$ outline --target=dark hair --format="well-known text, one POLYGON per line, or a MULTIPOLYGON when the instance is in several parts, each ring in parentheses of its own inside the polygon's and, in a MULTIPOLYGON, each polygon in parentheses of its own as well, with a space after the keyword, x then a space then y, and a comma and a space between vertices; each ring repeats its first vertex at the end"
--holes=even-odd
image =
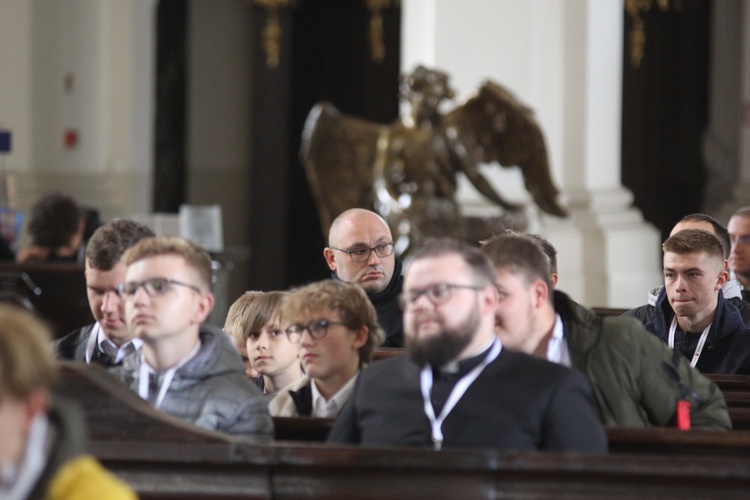
POLYGON ((51 193, 40 198, 32 207, 28 227, 33 244, 50 248, 55 248, 69 245, 73 237, 77 232, 82 219, 82 211, 74 199, 70 196, 60 193, 51 193))
POLYGON ((521 234, 510 231, 507 231, 482 242, 481 251, 490 258, 496 268, 501 268, 522 276, 528 285, 536 280, 540 280, 547 284, 548 288, 552 291, 553 287, 550 276, 551 272, 551 263, 540 242, 540 237, 521 234))
POLYGON ((718 238, 705 231, 696 229, 687 229, 674 234, 665 241, 662 247, 664 253, 670 252, 681 255, 695 253, 705 253, 711 257, 717 257, 723 260, 724 256, 723 248, 718 238))
POLYGON ((695 214, 690 214, 682 218, 678 223, 689 222, 705 222, 710 224, 713 228, 714 234, 719 240, 724 251, 724 258, 726 259, 729 257, 731 249, 731 240, 728 232, 726 228, 711 216, 700 213, 693 213, 695 214))
POLYGON ((541 236, 536 234, 528 234, 528 236, 534 239, 540 246, 549 260, 550 269, 550 273, 558 273, 557 264, 557 252, 555 247, 547 240, 541 236))
POLYGON ((448 238, 428 238, 416 252, 413 258, 413 261, 422 259, 440 257, 451 254, 455 254, 459 255, 482 285, 495 285, 495 270, 491 260, 477 248, 459 240, 448 238))
POLYGON ((119 261, 124 252, 142 239, 155 236, 154 232, 146 226, 131 220, 119 219, 110 222, 98 228, 91 237, 86 248, 86 261, 89 267, 105 271, 111 270, 119 261))

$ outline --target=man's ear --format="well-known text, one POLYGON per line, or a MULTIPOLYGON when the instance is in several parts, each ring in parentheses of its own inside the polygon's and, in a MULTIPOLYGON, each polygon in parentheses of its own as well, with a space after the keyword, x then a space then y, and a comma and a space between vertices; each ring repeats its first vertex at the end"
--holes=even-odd
POLYGON ((193 320, 195 324, 199 324, 203 323, 210 314, 214 307, 215 299, 212 293, 208 292, 201 292, 199 296, 198 303, 195 311, 193 320))
POLYGON ((352 343, 352 347, 357 350, 361 348, 364 344, 365 345, 368 339, 369 327, 364 325, 355 331, 355 338, 352 343))
POLYGON ((330 247, 326 247, 324 250, 324 257, 329 267, 332 271, 336 271, 336 268, 335 255, 333 251, 330 247))
POLYGON ((551 273, 550 275, 550 279, 553 288, 556 288, 556 286, 558 282, 558 278, 559 278, 557 273, 551 273))
POLYGON ((546 283, 540 279, 534 281, 531 285, 532 298, 534 307, 538 309, 548 301, 549 297, 549 289, 546 283))
POLYGON ((729 279, 729 275, 726 269, 725 269, 720 272, 717 280, 717 284, 715 288, 716 291, 720 290, 726 283, 729 279))

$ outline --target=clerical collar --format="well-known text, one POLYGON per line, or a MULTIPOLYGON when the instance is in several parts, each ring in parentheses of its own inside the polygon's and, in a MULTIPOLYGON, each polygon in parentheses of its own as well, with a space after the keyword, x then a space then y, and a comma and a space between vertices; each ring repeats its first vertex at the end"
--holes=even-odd
POLYGON ((437 368, 436 371, 443 374, 451 374, 466 373, 479 364, 485 357, 495 340, 495 336, 493 335, 477 355, 473 356, 473 357, 461 360, 453 360, 437 368))

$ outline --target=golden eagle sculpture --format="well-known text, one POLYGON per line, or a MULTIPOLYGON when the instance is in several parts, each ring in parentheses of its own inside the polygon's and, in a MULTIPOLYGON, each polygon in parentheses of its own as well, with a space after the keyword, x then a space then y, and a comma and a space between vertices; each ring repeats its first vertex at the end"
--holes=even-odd
POLYGON ((541 210, 556 216, 566 216, 566 211, 556 202, 558 191, 551 178, 544 138, 531 110, 523 105, 508 91, 496 83, 487 80, 475 95, 446 114, 439 112, 441 103, 455 96, 445 73, 420 66, 411 74, 400 78, 400 95, 411 104, 411 114, 385 126, 341 113, 331 103, 321 102, 315 105, 308 116, 302 136, 301 157, 309 184, 318 207, 322 228, 326 237, 332 220, 345 210, 356 207, 372 209, 381 214, 392 229, 399 253, 403 253, 413 244, 428 236, 452 236, 475 242, 509 226, 524 230, 527 223, 519 205, 508 203, 478 170, 479 164, 496 162, 505 167, 518 167, 523 175, 525 186, 541 210), (456 201, 457 175, 462 172, 479 193, 506 211, 503 216, 482 218, 463 216, 456 201))

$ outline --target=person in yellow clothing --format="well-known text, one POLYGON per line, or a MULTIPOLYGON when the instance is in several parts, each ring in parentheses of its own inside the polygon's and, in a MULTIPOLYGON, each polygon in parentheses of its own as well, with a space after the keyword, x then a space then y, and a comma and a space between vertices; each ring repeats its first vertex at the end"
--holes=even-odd
POLYGON ((22 499, 81 500, 106 498, 114 500, 138 498, 126 484, 103 468, 95 458, 85 454, 85 436, 81 424, 84 420, 78 409, 71 403, 52 395, 49 388, 55 376, 56 367, 48 347, 51 338, 47 327, 27 311, 10 305, 0 305, 0 498, 10 500, 22 499))

